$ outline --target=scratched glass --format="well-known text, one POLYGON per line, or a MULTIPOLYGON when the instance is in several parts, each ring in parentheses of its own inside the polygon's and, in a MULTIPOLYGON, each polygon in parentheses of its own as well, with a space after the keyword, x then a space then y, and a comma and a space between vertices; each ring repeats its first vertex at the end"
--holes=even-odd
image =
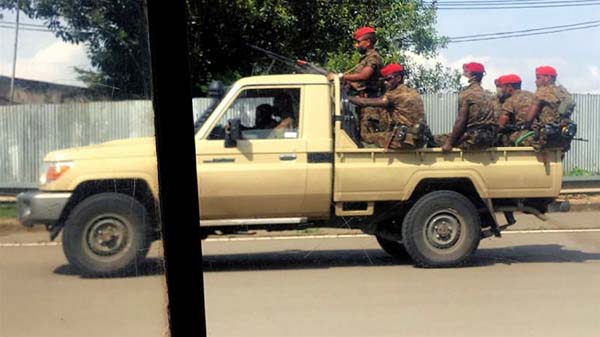
POLYGON ((154 118, 150 90, 150 69, 145 12, 141 2, 95 2, 87 5, 80 1, 0 1, 0 40, 4 47, 0 57, 0 336, 162 336, 168 330, 163 262, 157 208, 156 154, 154 142, 154 118))
POLYGON ((568 194, 594 191, 596 178, 600 171, 596 110, 600 110, 597 54, 599 2, 531 1, 385 1, 367 2, 330 1, 188 2, 188 29, 193 96, 204 97, 210 108, 197 120, 196 147, 203 242, 207 323, 210 336, 422 336, 593 335, 600 327, 594 317, 598 302, 595 265, 599 257, 597 211, 598 196, 568 194), (556 83, 567 88, 577 105, 572 117, 580 140, 574 140, 564 158, 552 150, 543 155, 526 146, 493 146, 488 149, 441 153, 440 144, 430 144, 417 150, 394 149, 392 144, 423 134, 421 141, 431 136, 397 117, 411 108, 405 91, 380 97, 394 83, 381 76, 356 78, 362 70, 360 50, 369 48, 369 39, 357 36, 362 26, 373 26, 383 65, 400 62, 405 67, 404 85, 417 90, 432 137, 451 133, 461 104, 472 106, 480 104, 458 93, 475 79, 463 75, 463 63, 478 62, 486 67, 481 85, 498 116, 511 105, 503 103, 518 88, 497 88, 494 81, 502 75, 519 74, 523 90, 536 92, 535 68, 548 64, 559 70, 556 83), (297 132, 294 137, 270 138, 256 120, 276 118, 267 92, 295 86, 299 89, 297 132), (352 96, 371 96, 364 99, 347 99, 352 96), (356 105, 379 105, 365 109, 356 105))

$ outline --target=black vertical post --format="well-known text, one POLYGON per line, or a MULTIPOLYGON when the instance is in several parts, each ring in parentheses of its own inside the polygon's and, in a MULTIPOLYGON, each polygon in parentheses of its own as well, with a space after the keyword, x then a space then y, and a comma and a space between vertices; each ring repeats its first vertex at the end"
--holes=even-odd
POLYGON ((187 43, 185 1, 147 0, 147 11, 152 72, 152 95, 155 118, 156 146, 157 152, 160 201, 160 214, 164 248, 165 270, 169 304, 169 321, 171 336, 206 336, 201 244, 200 246, 199 209, 195 153, 194 131, 187 43))

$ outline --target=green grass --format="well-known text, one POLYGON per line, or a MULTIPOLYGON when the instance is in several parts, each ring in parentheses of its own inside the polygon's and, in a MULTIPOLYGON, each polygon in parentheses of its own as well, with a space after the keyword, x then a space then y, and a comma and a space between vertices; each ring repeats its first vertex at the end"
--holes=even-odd
POLYGON ((11 203, 0 203, 0 218, 16 218, 17 216, 17 212, 16 205, 11 203))
POLYGON ((297 231, 301 234, 315 234, 319 232, 320 230, 320 228, 307 228, 297 231))
POLYGON ((598 172, 594 172, 583 169, 576 167, 570 171, 565 174, 567 176, 589 176, 598 175, 598 172))

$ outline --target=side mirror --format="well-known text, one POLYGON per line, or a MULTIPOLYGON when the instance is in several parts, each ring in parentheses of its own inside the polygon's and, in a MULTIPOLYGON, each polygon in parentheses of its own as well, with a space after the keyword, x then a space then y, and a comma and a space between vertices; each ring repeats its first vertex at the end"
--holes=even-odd
POLYGON ((237 146, 237 140, 241 139, 241 122, 239 118, 235 118, 228 121, 228 125, 225 130, 225 148, 231 148, 237 146))

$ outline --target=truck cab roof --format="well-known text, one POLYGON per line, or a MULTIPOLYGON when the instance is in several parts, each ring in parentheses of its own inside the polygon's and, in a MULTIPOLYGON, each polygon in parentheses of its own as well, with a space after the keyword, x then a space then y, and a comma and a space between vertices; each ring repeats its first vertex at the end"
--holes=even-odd
POLYGON ((236 86, 255 85, 269 85, 302 84, 328 84, 330 83, 324 75, 312 74, 283 74, 279 75, 265 75, 255 76, 243 78, 239 80, 235 83, 236 86))

